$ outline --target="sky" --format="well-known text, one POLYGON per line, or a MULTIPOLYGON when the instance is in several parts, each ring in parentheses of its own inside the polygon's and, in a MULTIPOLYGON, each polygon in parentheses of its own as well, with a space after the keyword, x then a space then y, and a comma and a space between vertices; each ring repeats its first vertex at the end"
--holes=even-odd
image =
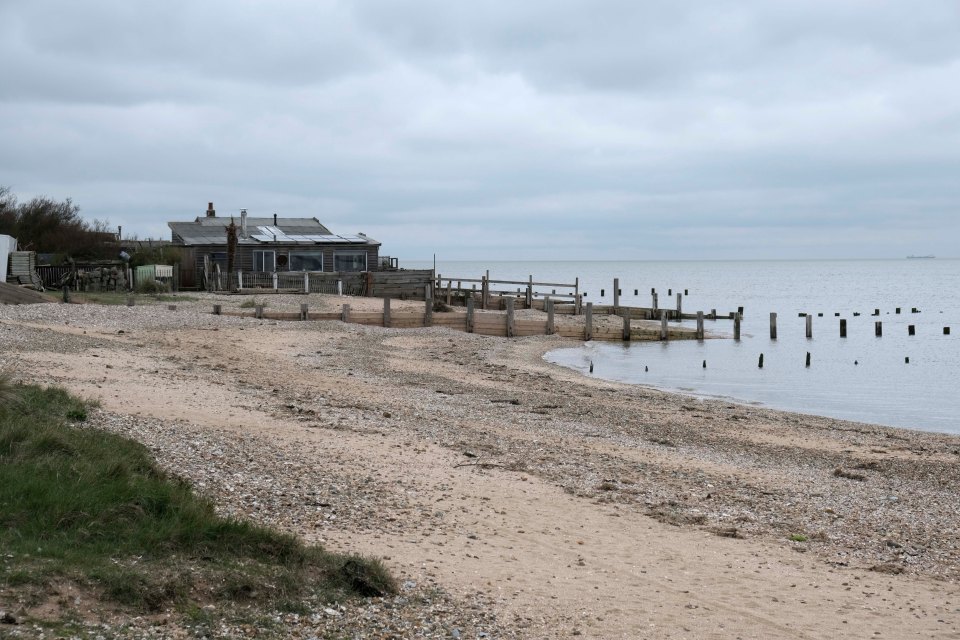
POLYGON ((0 0, 0 182, 23 200, 38 195, 77 202, 84 217, 122 225, 124 236, 170 238, 166 221, 194 219, 213 201, 218 213, 315 217, 338 233, 364 232, 382 242, 381 254, 407 259, 488 260, 900 258, 909 254, 960 255, 960 6, 956 0, 690 0, 674 3, 627 0, 564 1, 322 0, 271 2, 252 0, 59 0, 0 0))

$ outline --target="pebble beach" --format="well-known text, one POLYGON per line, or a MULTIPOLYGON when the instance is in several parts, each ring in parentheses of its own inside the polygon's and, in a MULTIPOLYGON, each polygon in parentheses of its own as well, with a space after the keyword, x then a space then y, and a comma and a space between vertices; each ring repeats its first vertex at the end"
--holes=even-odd
MULTIPOLYGON (((214 500, 220 512, 268 524, 334 550, 381 557, 403 587, 396 597, 321 606, 314 614, 279 619, 289 637, 414 638, 718 638, 959 637, 960 628, 960 504, 960 437, 864 424, 703 399, 590 378, 542 360, 545 351, 577 342, 555 336, 509 339, 474 335, 442 328, 389 329, 332 322, 286 322, 212 315, 212 304, 238 309, 243 296, 185 294, 180 301, 123 306, 45 304, 0 307, 0 367, 11 367, 23 382, 59 385, 100 403, 87 426, 124 434, 147 445, 160 464, 214 500)), ((296 311, 305 299, 316 310, 379 310, 379 300, 319 295, 267 295, 268 309, 296 311)), ((100 622, 129 637, 190 637, 189 627, 111 618, 100 622)), ((223 637, 248 637, 251 629, 223 629, 223 637)), ((15 593, 0 598, 15 605, 15 593)))

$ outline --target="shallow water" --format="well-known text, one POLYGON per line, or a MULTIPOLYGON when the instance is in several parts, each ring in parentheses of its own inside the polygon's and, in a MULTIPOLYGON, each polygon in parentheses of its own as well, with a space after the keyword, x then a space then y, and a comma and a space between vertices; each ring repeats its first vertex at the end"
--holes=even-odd
POLYGON ((677 291, 689 291, 682 301, 684 312, 714 309, 723 314, 744 306, 742 341, 733 342, 731 321, 706 322, 707 333, 727 339, 657 343, 588 343, 582 347, 554 350, 546 359, 588 373, 590 361, 594 364, 593 376, 701 395, 722 397, 795 411, 908 428, 960 433, 960 384, 957 377, 960 354, 960 260, 903 260, 861 261, 651 262, 546 262, 438 263, 437 270, 445 276, 478 277, 488 268, 493 278, 566 282, 578 277, 587 301, 611 305, 613 278, 620 278, 621 305, 650 306, 650 289, 658 289, 661 307, 675 307, 677 291), (778 312, 778 340, 769 339, 769 312, 778 312), (807 340, 801 311, 813 314, 813 338, 807 340), (839 338, 839 318, 847 319, 848 338, 839 338), (874 321, 883 322, 883 337, 874 337, 874 321), (805 367, 806 352, 811 353, 811 367, 805 367), (911 323, 917 329, 914 337, 907 334, 911 323), (764 368, 758 368, 759 354, 764 354, 764 368), (943 335, 944 326, 951 326, 951 336, 943 335), (879 307, 880 317, 871 316, 879 307))

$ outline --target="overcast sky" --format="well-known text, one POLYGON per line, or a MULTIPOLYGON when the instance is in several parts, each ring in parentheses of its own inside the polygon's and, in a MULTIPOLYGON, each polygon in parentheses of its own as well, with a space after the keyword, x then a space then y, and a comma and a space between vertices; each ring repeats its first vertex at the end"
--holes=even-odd
POLYGON ((337 232, 365 232, 383 242, 382 253, 403 258, 488 259, 671 259, 893 257, 922 253, 956 257, 960 231, 960 3, 955 0, 689 0, 684 2, 598 1, 266 1, 0 0, 0 182, 23 199, 42 194, 76 201, 85 217, 104 219, 139 237, 169 237, 166 221, 194 219, 213 201, 220 216, 247 208, 252 215, 315 216, 337 232))

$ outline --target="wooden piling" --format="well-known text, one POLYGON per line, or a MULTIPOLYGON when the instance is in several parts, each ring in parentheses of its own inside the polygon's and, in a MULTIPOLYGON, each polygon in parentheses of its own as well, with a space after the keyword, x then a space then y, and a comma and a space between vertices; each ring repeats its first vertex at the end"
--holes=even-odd
POLYGON ((448 280, 447 284, 446 293, 446 303, 448 306, 451 304, 452 288, 452 280, 448 280))
POLYGON ((841 319, 839 324, 840 338, 847 338, 847 323, 846 319, 841 319))
POLYGON ((696 339, 700 340, 704 340, 704 313, 701 311, 697 311, 697 318, 696 339))
POLYGON ((614 278, 613 283, 614 314, 619 314, 619 299, 620 295, 619 282, 619 278, 614 278))
POLYGON ((741 338, 741 317, 739 313, 735 313, 734 316, 734 340, 738 342, 741 338))
POLYGON ((678 321, 682 319, 682 294, 678 292, 676 295, 676 309, 677 317, 678 321))
POLYGON ((131 307, 135 305, 134 295, 128 295, 126 303, 126 306, 131 307))
POLYGON ((590 302, 586 303, 585 316, 585 334, 584 339, 587 341, 591 340, 593 336, 593 304, 590 302))
POLYGON ((717 313, 716 309, 711 309, 710 318, 711 320, 716 321, 717 317, 717 313))
POLYGON ((631 319, 630 315, 629 310, 623 314, 623 326, 622 337, 624 341, 630 341, 631 337, 631 319))
POLYGON ((383 297, 383 326, 386 328, 390 328, 392 324, 391 311, 391 302, 389 297, 383 297))
POLYGON ((668 288, 668 297, 673 295, 672 288, 668 288))
POLYGON ((263 315, 264 305, 262 304, 259 304, 255 305, 255 318, 258 319, 263 319, 263 315))
POLYGON ((658 311, 658 294, 654 291, 652 294, 652 310, 655 315, 658 311))
POLYGON ((806 352, 806 357, 805 364, 806 368, 811 366, 811 354, 810 352, 806 352))
POLYGON ((482 276, 481 293, 481 307, 484 311, 488 309, 489 299, 489 270, 486 275, 482 276))
POLYGON ((300 320, 305 321, 309 319, 308 303, 300 303, 300 320))
POLYGON ((533 299, 533 276, 529 274, 529 278, 526 290, 526 309, 532 309, 533 299))
POLYGON ((812 339, 813 335, 813 316, 808 314, 806 317, 806 338, 812 339))
POLYGON ((875 336, 877 337, 881 337, 882 335, 882 322, 880 321, 876 321, 875 324, 875 336))
POLYGON ((908 335, 913 336, 915 335, 915 325, 908 325, 908 335))
POLYGON ((506 331, 507 338, 513 337, 515 333, 514 298, 506 298, 506 318, 507 322, 506 331))
POLYGON ((64 286, 62 290, 62 298, 64 303, 69 303, 70 301, 70 291, 69 286, 64 286))
POLYGON ((945 326, 944 328, 943 326, 943 335, 950 335, 950 331, 951 331, 949 326, 945 326))
POLYGON ((900 314, 901 312, 901 308, 899 307, 898 306, 895 310, 895 314, 900 314))
POLYGON ((424 326, 428 327, 433 325, 433 307, 434 301, 432 297, 428 297, 425 301, 424 326))
POLYGON ((222 305, 218 304, 214 304, 216 305, 213 305, 213 314, 216 315, 221 315, 222 313, 222 305))
POLYGON ((764 360, 764 354, 760 352, 758 363, 758 368, 763 368, 764 360))
POLYGON ((547 325, 546 329, 547 335, 551 335, 555 333, 555 328, 554 321, 555 323, 554 312, 554 304, 555 304, 553 300, 549 299, 545 301, 545 305, 547 313, 547 325))
POLYGON ((350 318, 350 304, 343 304, 342 308, 341 317, 341 321, 345 323, 349 322, 350 318))
POLYGON ((466 320, 466 330, 469 334, 474 332, 475 312, 475 303, 472 296, 467 298, 466 309, 467 307, 466 320))
POLYGON ((770 312, 770 337, 773 341, 777 339, 777 312, 770 312))
POLYGON ((668 315, 665 309, 661 313, 661 317, 660 340, 664 341, 668 339, 668 315))

